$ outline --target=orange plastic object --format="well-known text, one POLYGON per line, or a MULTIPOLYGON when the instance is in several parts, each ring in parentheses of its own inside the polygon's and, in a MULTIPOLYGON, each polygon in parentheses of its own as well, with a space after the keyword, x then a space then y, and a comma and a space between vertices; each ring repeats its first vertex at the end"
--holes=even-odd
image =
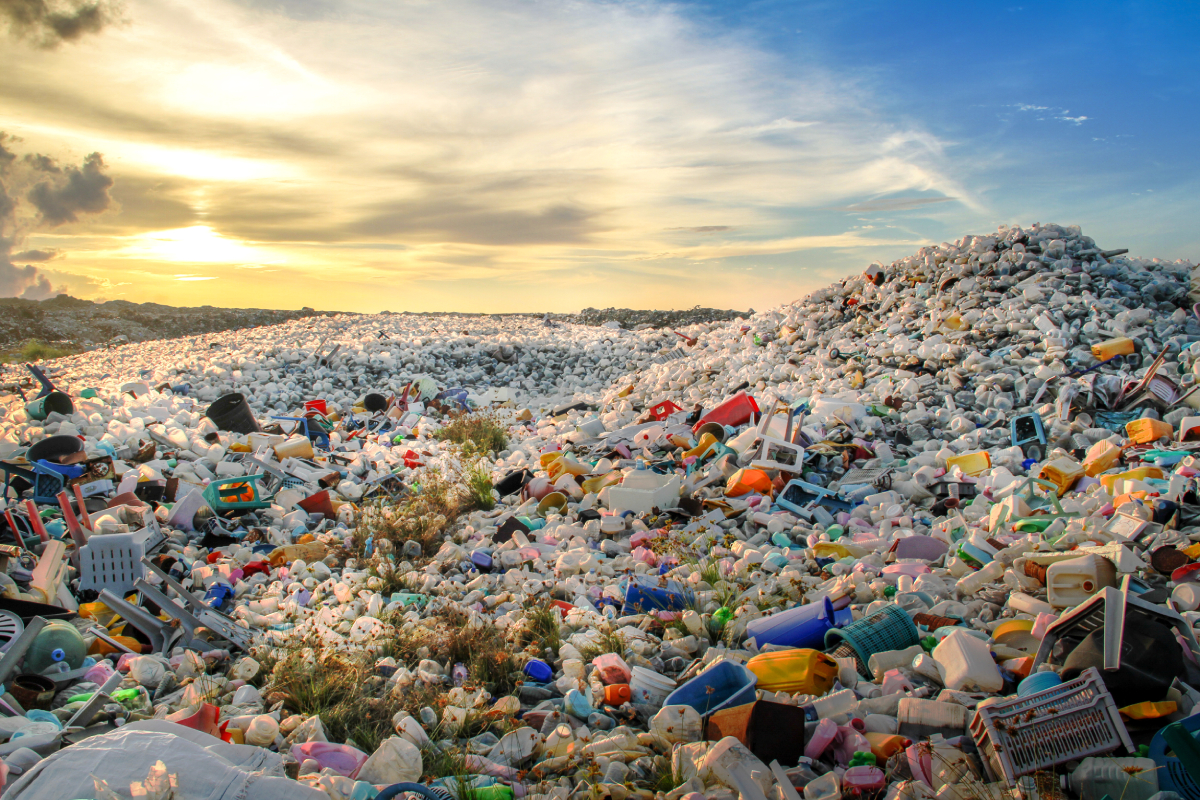
POLYGON ((1107 361, 1117 355, 1124 355, 1134 353, 1136 349, 1135 344, 1131 338, 1125 337, 1120 337, 1095 344, 1091 348, 1092 355, 1101 361, 1107 361))
POLYGON ((1094 477, 1108 470, 1117 464, 1122 453, 1122 448, 1107 440, 1101 440, 1092 445, 1087 452, 1083 464, 1087 476, 1094 477))
POLYGON ((190 708, 184 709, 167 716, 166 720, 206 733, 228 742, 229 738, 224 732, 224 725, 218 724, 220 709, 216 706, 207 702, 202 704, 194 711, 190 708))
POLYGON ((967 476, 977 476, 991 468, 990 456, 986 450, 951 457, 946 460, 947 471, 957 465, 967 476))
POLYGON ((1133 444, 1149 444, 1163 438, 1171 438, 1175 431, 1170 424, 1160 420, 1146 418, 1134 419, 1126 424, 1126 434, 1133 444))
POLYGON ((1109 475, 1104 475, 1100 477, 1100 482, 1107 492, 1112 493, 1118 480, 1126 479, 1141 480, 1148 478, 1162 479, 1165 475, 1160 468, 1153 466, 1143 466, 1126 472, 1109 475))
POLYGON ((631 690, 628 684, 613 684, 605 687, 604 694, 604 702, 609 705, 614 706, 619 706, 631 700, 631 690))
POLYGON ((1119 712, 1124 717, 1135 720, 1154 719, 1166 717, 1176 712, 1178 707, 1176 701, 1159 701, 1157 702, 1143 702, 1120 708, 1119 712))
POLYGON ((739 497, 754 492, 767 495, 772 494, 773 486, 770 478, 763 470, 751 469, 740 469, 729 478, 724 495, 731 497, 739 497))
POLYGON ((885 762, 893 755, 911 745, 912 741, 904 737, 894 734, 868 732, 864 734, 871 746, 871 752, 875 755, 877 762, 881 764, 885 762))

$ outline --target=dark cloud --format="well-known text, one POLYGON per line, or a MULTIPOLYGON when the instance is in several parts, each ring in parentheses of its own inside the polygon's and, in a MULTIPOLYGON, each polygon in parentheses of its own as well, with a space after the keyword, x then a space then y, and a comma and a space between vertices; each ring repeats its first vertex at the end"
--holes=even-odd
POLYGON ((104 173, 103 158, 97 153, 89 154, 81 167, 60 167, 52 160, 39 154, 19 159, 8 146, 19 140, 0 133, 0 296, 40 300, 49 298, 63 290, 62 286, 55 288, 49 276, 29 262, 42 263, 58 255, 56 250, 27 250, 14 252, 31 231, 76 221, 79 215, 98 213, 108 209, 112 202, 108 191, 114 181, 104 173), (25 195, 28 207, 19 200, 24 186, 32 186, 25 195))
POLYGON ((77 40, 87 34, 97 32, 118 19, 119 15, 113 5, 102 0, 62 0, 53 4, 44 0, 0 0, 0 20, 6 21, 10 34, 16 38, 28 40, 41 47, 53 48, 64 42, 77 40))
POLYGON ((109 192, 114 180, 103 172, 104 166, 102 156, 98 153, 92 153, 86 157, 82 168, 69 167, 63 174, 66 180, 47 180, 39 182, 28 193, 27 198, 37 209, 43 222, 50 227, 77 221, 79 213, 95 214, 106 210, 112 202, 109 192))
POLYGON ((44 262, 52 260, 60 254, 60 251, 56 249, 40 250, 35 249, 16 253, 11 256, 11 261, 20 263, 35 262, 44 262))

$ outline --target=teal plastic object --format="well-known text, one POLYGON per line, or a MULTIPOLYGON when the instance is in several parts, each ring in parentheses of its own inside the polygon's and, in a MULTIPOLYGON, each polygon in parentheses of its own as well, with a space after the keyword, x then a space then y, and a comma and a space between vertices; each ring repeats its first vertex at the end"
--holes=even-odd
POLYGON ((74 626, 67 622, 58 619, 47 623, 34 640, 24 658, 24 670, 28 673, 42 674, 49 670, 64 672, 78 669, 83 665, 87 648, 82 636, 74 626))
POLYGON ((271 505, 270 501, 261 497, 258 482, 266 476, 262 474, 251 475, 214 481, 203 490, 203 497, 213 510, 219 512, 229 510, 250 510, 266 508, 271 505))
POLYGON ((1174 791, 1187 800, 1200 800, 1200 742, 1195 737, 1195 732, 1200 729, 1200 715, 1194 715, 1181 721, 1167 725, 1154 736, 1149 751, 1149 756, 1158 766, 1157 774, 1160 791, 1174 791), (1174 757, 1166 755, 1168 748, 1173 751, 1174 757))
POLYGON ((825 633, 824 642, 827 651, 844 644, 850 646, 856 653, 862 665, 866 665, 873 654, 893 650, 900 650, 920 643, 919 634, 915 625, 905 610, 897 605, 888 605, 844 627, 831 629, 825 633))

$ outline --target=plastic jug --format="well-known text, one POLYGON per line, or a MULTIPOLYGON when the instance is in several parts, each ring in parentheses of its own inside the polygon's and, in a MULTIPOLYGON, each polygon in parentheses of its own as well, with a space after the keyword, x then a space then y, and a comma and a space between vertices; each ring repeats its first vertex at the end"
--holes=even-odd
POLYGON ((966 597, 974 594, 988 584, 997 581, 1004 575, 1005 567, 1000 561, 993 560, 980 569, 960 579, 955 586, 959 597, 966 597))
POLYGON ((80 668, 86 656, 87 648, 82 636, 74 626, 62 620, 52 620, 45 625, 35 638, 24 658, 24 668, 26 672, 40 674, 50 670, 58 672, 66 672, 80 668))
POLYGON ((1083 463, 1086 476, 1093 477, 1099 475, 1117 464, 1122 452, 1122 448, 1111 441, 1106 439, 1094 443, 1087 451, 1083 463))
POLYGON ((1134 353, 1136 350, 1135 342, 1130 338, 1126 337, 1119 337, 1092 345, 1091 350, 1093 356, 1102 362, 1107 361, 1117 355, 1125 355, 1134 353))
POLYGON ((810 649, 794 649, 759 654, 748 661, 745 667, 758 676, 757 688, 767 691, 821 696, 829 692, 838 676, 839 666, 833 658, 819 651, 810 649))
POLYGON ((1154 760, 1147 758, 1093 758, 1084 759, 1069 777, 1063 776, 1063 788, 1069 788, 1083 800, 1100 800, 1106 795, 1124 800, 1147 800, 1158 791, 1157 765, 1154 760))
POLYGON ((1049 603, 1056 608, 1066 608, 1073 607, 1085 601, 1101 589, 1106 587, 1115 586, 1116 568, 1109 560, 1097 555, 1090 554, 1082 557, 1054 563, 1047 568, 1046 576, 1047 598, 1049 603))
POLYGON ((841 787, 839 779, 835 772, 829 772, 805 786, 804 791, 804 800, 841 800, 841 787))
POLYGON ((1146 478, 1163 479, 1164 475, 1163 471, 1155 466, 1143 466, 1120 473, 1100 476, 1100 481, 1105 490, 1111 494, 1113 493, 1118 480, 1145 480, 1146 478))
POLYGON ((932 651, 933 658, 943 668, 945 688, 953 690, 976 689, 988 692, 999 692, 1003 687, 1003 679, 990 653, 989 646, 964 630, 955 629, 932 651))
POLYGON ((1127 438, 1134 444, 1150 444, 1161 439, 1171 439, 1174 434, 1173 426, 1161 420, 1148 418, 1140 418, 1128 422, 1125 427, 1127 438))
POLYGON ((885 785, 885 775, 882 769, 872 766, 855 766, 845 771, 842 780, 842 791, 847 794, 859 795, 875 793, 883 789, 885 785))
POLYGON ((1083 465, 1070 458, 1062 457, 1053 460, 1043 465, 1037 476, 1039 479, 1048 481, 1054 484, 1060 497, 1064 495, 1085 472, 1083 465))
POLYGON ((946 467, 948 471, 956 466, 965 474, 971 476, 980 475, 991 468, 991 460, 988 451, 979 451, 946 458, 946 467))
POLYGON ((604 653, 593 659, 592 663, 598 672, 598 677, 604 685, 628 684, 633 674, 628 665, 621 656, 613 653, 604 653))
POLYGON ((822 719, 833 718, 850 712, 858 704, 858 699, 853 690, 845 689, 818 699, 801 707, 805 714, 806 721, 814 721, 822 719))

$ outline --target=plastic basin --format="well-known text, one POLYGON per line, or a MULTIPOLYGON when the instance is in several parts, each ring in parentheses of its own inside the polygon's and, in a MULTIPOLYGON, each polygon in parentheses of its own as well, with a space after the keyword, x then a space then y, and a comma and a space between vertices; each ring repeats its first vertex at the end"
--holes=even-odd
POLYGON ((695 709, 704 717, 721 708, 736 706, 754 701, 757 676, 743 666, 727 661, 723 660, 678 688, 667 697, 664 705, 687 705, 695 709))

